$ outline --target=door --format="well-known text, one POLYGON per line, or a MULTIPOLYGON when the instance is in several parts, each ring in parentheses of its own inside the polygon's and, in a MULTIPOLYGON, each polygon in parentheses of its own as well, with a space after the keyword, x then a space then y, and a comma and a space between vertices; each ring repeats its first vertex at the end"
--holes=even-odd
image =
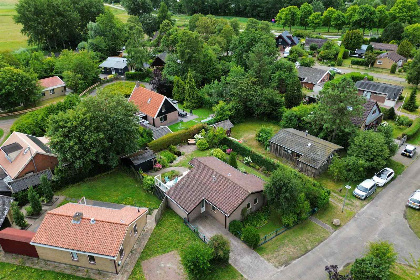
POLYGON ((201 213, 205 212, 205 200, 202 200, 201 205, 201 213))
POLYGON ((115 69, 113 68, 111 68, 112 74, 115 74, 115 69))

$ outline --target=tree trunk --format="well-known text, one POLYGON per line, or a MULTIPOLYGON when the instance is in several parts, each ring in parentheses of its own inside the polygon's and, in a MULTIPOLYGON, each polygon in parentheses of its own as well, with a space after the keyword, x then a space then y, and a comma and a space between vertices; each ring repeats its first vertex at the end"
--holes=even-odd
POLYGON ((328 25, 328 34, 330 31, 330 25, 328 25))

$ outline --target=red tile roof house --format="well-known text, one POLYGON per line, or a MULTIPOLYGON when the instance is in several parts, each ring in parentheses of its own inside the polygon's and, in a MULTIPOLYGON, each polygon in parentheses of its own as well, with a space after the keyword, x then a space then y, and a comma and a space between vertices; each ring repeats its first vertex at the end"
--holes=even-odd
POLYGON ((138 108, 139 112, 143 114, 143 118, 147 120, 151 125, 155 127, 166 126, 174 123, 178 121, 178 110, 175 105, 171 102, 165 96, 155 92, 142 87, 137 84, 136 85, 131 94, 129 101, 134 103, 138 108))
POLYGON ((37 137, 17 132, 13 132, 0 148, 0 187, 5 184, 10 188, 12 193, 14 193, 35 185, 39 184, 40 176, 44 174, 51 179, 51 171, 58 165, 58 161, 57 157, 48 146, 48 139, 44 137, 37 137))
POLYGON ((120 271, 127 257, 141 233, 147 221, 147 209, 134 207, 130 206, 126 206, 121 209, 114 209, 96 206, 72 203, 68 203, 58 208, 47 212, 45 217, 30 244, 35 247, 40 259, 84 267, 118 274, 120 271))
POLYGON ((42 96, 41 100, 44 100, 52 98, 59 96, 65 95, 66 91, 66 85, 58 76, 55 76, 51 77, 39 80, 39 82, 42 88, 42 96))
POLYGON ((168 206, 174 210, 177 214, 188 221, 192 221, 201 215, 206 214, 212 217, 227 228, 229 227, 229 223, 234 220, 241 220, 241 212, 245 207, 250 212, 254 212, 262 207, 264 203, 263 188, 264 190, 264 181, 254 175, 243 173, 220 160, 214 157, 193 158, 189 163, 193 166, 192 170, 182 177, 174 186, 170 188, 166 194, 168 201, 168 206))

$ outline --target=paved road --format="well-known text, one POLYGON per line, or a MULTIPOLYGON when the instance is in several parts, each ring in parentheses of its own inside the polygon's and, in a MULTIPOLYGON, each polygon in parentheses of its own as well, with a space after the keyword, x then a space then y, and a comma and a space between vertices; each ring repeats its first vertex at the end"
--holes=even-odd
POLYGON ((4 133, 3 137, 0 138, 0 143, 2 143, 4 138, 9 134, 10 130, 11 127, 16 120, 19 116, 17 116, 14 118, 4 119, 0 120, 0 128, 3 129, 4 133))
MULTIPOLYGON (((405 82, 405 79, 403 78, 391 75, 383 74, 382 73, 370 72, 368 70, 353 68, 355 69, 343 67, 336 67, 339 69, 345 74, 345 73, 356 72, 368 73, 368 74, 373 76, 374 77, 382 79, 395 81, 398 82, 405 82)), ((328 70, 331 68, 330 67, 322 65, 315 65, 314 68, 322 69, 324 70, 328 70)))
POLYGON ((420 168, 420 161, 417 160, 407 168, 405 172, 392 182, 352 219, 351 221, 335 232, 326 240, 310 252, 283 268, 267 279, 280 280, 286 279, 315 280, 323 280, 327 277, 324 268, 327 265, 336 264, 341 268, 348 263, 352 262, 363 255, 367 244, 371 241, 386 240, 394 244, 395 248, 399 255, 397 260, 404 263, 406 259, 410 259, 410 253, 418 260, 420 257, 420 240, 412 231, 404 218, 405 204, 413 191, 420 188, 420 175, 418 171, 420 168))

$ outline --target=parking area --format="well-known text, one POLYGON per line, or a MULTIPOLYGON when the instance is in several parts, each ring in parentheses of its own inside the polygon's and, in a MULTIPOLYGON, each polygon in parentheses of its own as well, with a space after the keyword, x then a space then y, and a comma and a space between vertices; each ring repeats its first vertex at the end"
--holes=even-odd
MULTIPOLYGON (((420 147, 418 146, 412 145, 412 146, 416 147, 416 151, 417 151, 414 157, 412 158, 406 157, 401 155, 401 152, 405 149, 406 145, 407 144, 405 144, 401 146, 396 153, 392 158, 394 160, 407 166, 411 165, 418 157, 419 155, 419 151, 420 147)), ((410 145, 412 144, 408 144, 410 145)))

